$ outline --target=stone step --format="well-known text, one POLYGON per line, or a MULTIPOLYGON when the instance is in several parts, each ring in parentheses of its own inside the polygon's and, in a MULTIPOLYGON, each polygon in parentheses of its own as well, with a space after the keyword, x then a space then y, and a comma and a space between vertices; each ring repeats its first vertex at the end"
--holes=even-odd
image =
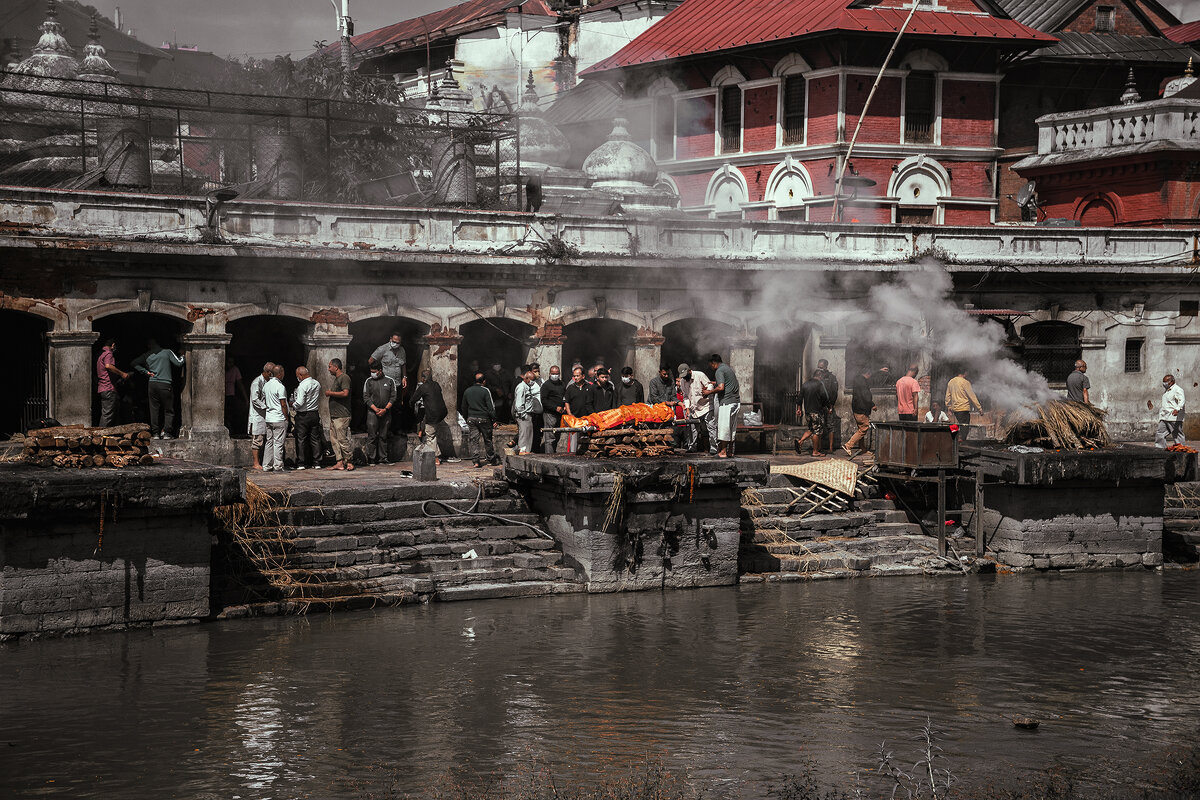
POLYGON ((381 595, 397 593, 415 593, 413 580, 410 576, 395 574, 359 580, 337 580, 324 582, 300 583, 282 586, 280 590, 285 597, 292 599, 307 599, 337 597, 347 597, 357 595, 381 595))
POLYGON ((369 504, 393 501, 420 501, 431 499, 473 502, 478 492, 477 487, 470 484, 441 481, 433 482, 421 482, 405 481, 390 485, 354 485, 353 480, 340 475, 326 487, 318 487, 268 491, 268 495, 277 502, 293 508, 319 506, 369 504), (344 481, 349 485, 336 485, 344 481))
POLYGON ((838 529, 843 530, 856 528, 877 522, 874 512, 848 512, 843 514, 811 514, 801 518, 800 514, 786 515, 769 513, 753 519, 755 527, 776 527, 787 530, 810 530, 817 531, 838 529))
POLYGON ((557 567, 543 568, 520 568, 509 567, 493 569, 469 569, 453 572, 434 574, 429 575, 435 592, 447 587, 515 582, 544 582, 573 581, 579 579, 575 571, 568 568, 557 567))
POLYGON ((576 593, 586 591, 586 584, 579 582, 555 581, 515 581, 510 583, 497 583, 462 586, 451 586, 436 589, 434 598, 439 601, 475 600, 514 597, 522 597, 541 596, 553 594, 576 593))
POLYGON ((413 563, 418 573, 430 573, 435 579, 445 574, 476 569, 505 568, 531 569, 555 567, 561 562, 562 554, 556 550, 536 553, 517 553, 499 556, 482 556, 472 559, 458 557, 439 559, 435 558, 427 559, 423 558, 413 563))
POLYGON ((418 602, 419 598, 412 593, 400 592, 372 596, 356 595, 307 599, 258 602, 227 607, 218 614, 218 619, 231 619, 264 616, 293 615, 307 613, 360 610, 396 606, 418 602))
POLYGON ((870 537, 906 535, 911 535, 916 536, 923 535, 923 531, 920 525, 916 523, 902 522, 887 522, 885 523, 875 523, 863 529, 863 535, 870 537))
MULTIPOLYGON (((423 510, 424 502, 407 500, 364 504, 301 507, 297 508, 282 508, 277 511, 277 519, 282 526, 308 526, 329 524, 362 523, 384 520, 417 519, 428 519, 423 510)), ((493 499, 481 501, 475 511, 507 516, 511 514, 529 514, 527 503, 519 499, 493 499)), ((452 506, 464 511, 471 507, 473 501, 453 501, 452 506)), ((432 506, 431 512, 437 514, 448 513, 441 506, 432 506)))

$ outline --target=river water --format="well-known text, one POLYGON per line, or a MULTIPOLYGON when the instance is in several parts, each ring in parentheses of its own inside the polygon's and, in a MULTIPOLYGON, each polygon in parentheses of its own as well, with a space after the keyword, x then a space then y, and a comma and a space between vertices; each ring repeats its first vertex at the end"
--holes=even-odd
POLYGON ((811 760, 826 777, 871 767, 881 739, 911 763, 918 758, 914 738, 928 715, 955 772, 968 779, 1021 775, 1058 765, 1104 770, 1154 756, 1195 731, 1200 715, 1200 573, 1135 573, 871 579, 686 591, 443 604, 328 616, 252 620, 0 646, 0 797, 209 798, 359 797, 357 782, 398 776, 404 789, 417 795, 453 777, 517 772, 536 761, 564 777, 593 779, 641 759, 660 760, 716 796, 761 796, 769 783, 811 760), (1026 714, 1043 720, 1037 732, 1018 730, 1006 718, 1026 714))

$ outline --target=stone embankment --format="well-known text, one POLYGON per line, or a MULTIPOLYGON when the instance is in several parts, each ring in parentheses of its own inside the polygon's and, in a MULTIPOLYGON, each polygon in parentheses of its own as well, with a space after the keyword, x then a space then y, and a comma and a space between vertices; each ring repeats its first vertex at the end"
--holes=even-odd
POLYGON ((387 606, 430 600, 444 601, 542 595, 585 590, 574 570, 563 565, 561 547, 529 526, 540 527, 540 521, 503 481, 484 481, 482 498, 476 485, 445 482, 347 486, 343 479, 307 483, 300 489, 267 489, 265 499, 270 502, 249 527, 221 532, 214 602, 222 618, 387 606), (471 516, 452 515, 448 507, 478 512, 471 516))
POLYGON ((804 514, 804 507, 792 503, 797 494, 785 487, 758 489, 743 500, 742 535, 739 559, 741 582, 807 580, 868 575, 917 575, 959 568, 937 555, 935 539, 922 533, 920 525, 909 522, 905 512, 896 509, 893 501, 884 499, 859 499, 854 502, 852 511, 834 514, 804 514))
POLYGON ((1166 486, 1162 540, 1163 553, 1168 561, 1181 564, 1195 564, 1200 561, 1200 482, 1181 482, 1166 486))

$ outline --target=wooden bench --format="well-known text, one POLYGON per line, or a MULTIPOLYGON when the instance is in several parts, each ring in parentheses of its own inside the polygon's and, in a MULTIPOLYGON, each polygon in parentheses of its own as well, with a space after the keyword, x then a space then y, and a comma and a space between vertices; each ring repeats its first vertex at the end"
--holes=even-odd
MULTIPOLYGON (((738 425, 737 433, 759 434, 760 452, 769 452, 774 455, 777 450, 777 437, 779 426, 774 424, 744 425, 738 425), (766 442, 769 435, 771 442, 771 449, 767 451, 766 442)), ((762 403, 742 403, 741 407, 744 414, 748 406, 750 411, 757 411, 761 420, 762 416, 762 403)))

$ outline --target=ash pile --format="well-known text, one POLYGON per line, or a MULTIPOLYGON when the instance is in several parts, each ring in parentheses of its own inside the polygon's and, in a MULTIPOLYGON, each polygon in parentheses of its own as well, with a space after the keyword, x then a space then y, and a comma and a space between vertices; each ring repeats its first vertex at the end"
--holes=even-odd
POLYGON ((69 468, 108 467, 121 468, 154 464, 154 458, 149 452, 151 437, 148 425, 140 423, 98 428, 79 426, 64 426, 33 430, 26 433, 20 461, 33 466, 69 468))

